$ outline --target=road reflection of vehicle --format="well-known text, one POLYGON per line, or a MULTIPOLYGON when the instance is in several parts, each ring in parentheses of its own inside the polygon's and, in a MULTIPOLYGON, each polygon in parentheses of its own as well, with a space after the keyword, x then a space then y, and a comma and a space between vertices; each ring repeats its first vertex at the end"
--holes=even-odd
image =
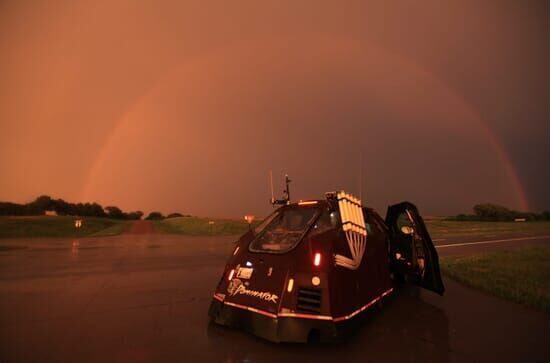
POLYGON ((393 289, 392 277, 399 281, 404 280, 443 295, 444 289, 439 270, 438 257, 422 218, 413 204, 406 202, 389 207, 385 221, 373 209, 363 207, 358 199, 344 192, 334 192, 326 194, 326 199, 287 204, 277 210, 257 227, 240 238, 227 264, 215 292, 209 311, 210 318, 218 324, 236 327, 275 342, 333 341, 345 333, 347 327, 363 313, 390 295, 393 289))
POLYGON ((212 323, 208 325, 207 332, 211 348, 225 362, 270 362, 293 361, 322 363, 339 361, 340 362, 375 361, 392 362, 446 362, 450 361, 449 325, 445 313, 438 308, 423 301, 421 289, 408 285, 403 285, 387 300, 383 309, 365 314, 352 325, 348 327, 348 338, 329 344, 312 344, 307 345, 285 344, 282 348, 251 335, 241 334, 237 331, 212 323))

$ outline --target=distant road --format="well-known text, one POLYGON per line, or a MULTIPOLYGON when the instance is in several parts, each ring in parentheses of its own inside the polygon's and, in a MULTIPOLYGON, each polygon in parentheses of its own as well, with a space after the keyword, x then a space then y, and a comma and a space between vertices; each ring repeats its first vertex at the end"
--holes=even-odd
POLYGON ((156 232, 153 227, 153 225, 151 221, 147 220, 139 220, 134 222, 132 226, 126 231, 126 234, 151 234, 156 232))

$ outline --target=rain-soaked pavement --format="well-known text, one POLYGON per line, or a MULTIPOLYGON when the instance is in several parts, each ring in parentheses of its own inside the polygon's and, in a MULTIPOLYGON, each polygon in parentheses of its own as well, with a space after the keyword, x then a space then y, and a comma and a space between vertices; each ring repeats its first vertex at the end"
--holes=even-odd
MULTIPOLYGON (((341 343, 327 345, 297 344, 273 344, 241 332, 209 324, 207 313, 213 290, 219 278, 234 237, 191 237, 151 234, 147 226, 141 225, 128 234, 115 237, 71 239, 0 240, 3 248, 0 252, 0 362, 202 362, 279 362, 438 361, 547 361, 550 354, 550 316, 480 293, 449 280, 445 280, 447 290, 444 297, 412 287, 403 287, 378 310, 368 313, 357 332, 341 343)), ((495 248, 495 243, 440 249, 440 254, 465 253, 485 248, 495 248)), ((510 245, 550 243, 549 237, 523 241, 509 241, 510 245)), ((439 243, 451 244, 462 241, 452 240, 439 243)))

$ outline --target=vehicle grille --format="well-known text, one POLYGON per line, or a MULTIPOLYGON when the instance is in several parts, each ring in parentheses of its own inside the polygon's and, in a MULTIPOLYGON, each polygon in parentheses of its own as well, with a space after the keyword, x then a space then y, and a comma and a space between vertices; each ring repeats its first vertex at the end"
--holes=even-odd
POLYGON ((317 289, 305 288, 298 288, 297 310, 306 313, 320 313, 321 309, 321 298, 322 294, 321 290, 317 289))

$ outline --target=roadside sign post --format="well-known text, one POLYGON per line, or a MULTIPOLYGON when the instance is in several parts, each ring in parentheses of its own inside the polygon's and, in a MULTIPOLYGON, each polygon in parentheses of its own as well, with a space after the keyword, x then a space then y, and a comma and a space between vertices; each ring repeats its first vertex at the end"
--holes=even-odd
POLYGON ((249 230, 251 229, 251 225, 255 217, 253 216, 255 215, 245 215, 244 218, 247 222, 249 226, 249 230))

